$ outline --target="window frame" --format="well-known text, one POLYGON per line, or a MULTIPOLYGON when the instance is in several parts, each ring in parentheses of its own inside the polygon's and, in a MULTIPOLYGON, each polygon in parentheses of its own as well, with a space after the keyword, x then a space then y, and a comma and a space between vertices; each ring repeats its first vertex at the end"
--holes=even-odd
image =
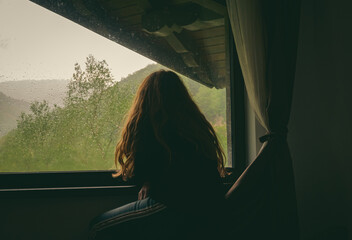
MULTIPOLYGON (((133 182, 125 182, 120 178, 112 178, 112 170, 101 171, 80 171, 28 172, 0 173, 0 196, 16 196, 19 194, 65 194, 89 194, 93 192, 96 194, 127 194, 136 192, 135 186, 133 182)), ((227 36, 229 60, 230 100, 231 105, 227 112, 231 118, 231 142, 232 152, 231 167, 227 168, 231 174, 224 179, 224 184, 230 186, 240 175, 246 167, 245 123, 244 86, 243 76, 240 66, 230 25, 228 23, 226 27, 228 32, 227 36)))
POLYGON ((0 173, 0 197, 20 197, 24 196, 29 197, 33 196, 37 197, 44 196, 68 196, 97 195, 132 195, 138 192, 133 182, 126 182, 119 178, 113 178, 111 174, 115 171, 110 171, 87 171, 53 172, 37 172, 15 173, 0 173))
POLYGON ((245 89, 244 80, 238 56, 233 36, 232 30, 230 25, 228 24, 227 30, 228 34, 229 67, 230 81, 230 90, 231 112, 230 110, 231 118, 231 126, 232 162, 232 168, 234 176, 234 179, 236 179, 240 176, 247 166, 247 157, 246 134, 246 124, 245 101, 245 89))

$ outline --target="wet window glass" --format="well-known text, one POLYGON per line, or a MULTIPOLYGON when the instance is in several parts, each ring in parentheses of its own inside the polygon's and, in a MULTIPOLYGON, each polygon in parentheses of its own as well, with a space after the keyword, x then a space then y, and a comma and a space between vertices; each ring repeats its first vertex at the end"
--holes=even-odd
MULTIPOLYGON (((74 171, 114 169, 114 150, 127 112, 141 81, 152 72, 166 67, 110 40, 80 25, 31 2, 23 0, 15 1, 0 1, 0 172, 74 171)), ((227 156, 226 88, 219 89, 206 83, 200 83, 188 77, 181 75, 184 82, 195 101, 215 129, 225 153, 227 156)), ((185 61, 192 62, 192 58, 184 56, 185 61)))

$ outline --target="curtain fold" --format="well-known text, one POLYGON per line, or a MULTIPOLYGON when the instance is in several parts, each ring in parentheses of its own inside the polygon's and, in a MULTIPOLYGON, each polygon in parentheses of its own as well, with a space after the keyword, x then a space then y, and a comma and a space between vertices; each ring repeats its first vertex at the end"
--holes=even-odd
POLYGON ((266 45, 264 28, 261 11, 260 1, 251 0, 245 1, 228 0, 227 3, 229 18, 231 24, 241 67, 250 103, 255 112, 258 119, 262 126, 268 131, 268 119, 266 111, 268 96, 268 92, 266 78, 266 45))
MULTIPOLYGON (((239 194, 235 197, 244 201, 249 197, 254 197, 252 193, 248 195, 249 191, 259 191, 263 190, 263 184, 257 184, 255 180, 249 179, 254 177, 261 178, 266 185, 270 185, 270 201, 271 211, 265 214, 271 214, 270 219, 272 223, 272 239, 298 239, 298 225, 294 179, 291 158, 286 138, 287 134, 287 128, 290 112, 295 71, 300 11, 300 0, 227 0, 227 7, 236 47, 250 103, 256 114, 258 121, 267 131, 267 135, 260 139, 265 143, 261 152, 250 167, 244 173, 240 178, 240 182, 229 191, 228 196, 239 194), (240 189, 246 189, 246 185, 251 188, 248 192, 240 189), (253 172, 259 175, 254 176, 253 172)), ((258 201, 256 205, 264 205, 258 201)))

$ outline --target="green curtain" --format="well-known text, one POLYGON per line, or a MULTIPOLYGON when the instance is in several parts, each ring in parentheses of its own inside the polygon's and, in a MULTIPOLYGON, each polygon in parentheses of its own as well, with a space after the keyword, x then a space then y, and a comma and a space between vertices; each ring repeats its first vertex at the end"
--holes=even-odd
MULTIPOLYGON (((261 213, 269 215, 266 226, 271 228, 272 239, 298 239, 298 226, 296 200, 292 162, 287 141, 287 128, 290 112, 294 78, 297 48, 300 10, 300 0, 227 0, 227 7, 236 47, 250 103, 260 123, 267 130, 267 134, 260 139, 264 143, 262 149, 253 163, 243 174, 227 195, 228 199, 233 199, 249 208, 258 209, 264 206, 270 205, 270 211, 267 209, 261 213), (269 194, 269 198, 262 197, 269 194), (261 194, 256 196, 255 191, 261 194)), ((242 217, 246 218, 251 209, 242 210, 242 217)), ((257 217, 265 221, 265 217, 258 214, 250 215, 257 217)), ((251 219, 246 219, 250 226, 251 219)), ((252 227, 256 227, 255 223, 252 227)))

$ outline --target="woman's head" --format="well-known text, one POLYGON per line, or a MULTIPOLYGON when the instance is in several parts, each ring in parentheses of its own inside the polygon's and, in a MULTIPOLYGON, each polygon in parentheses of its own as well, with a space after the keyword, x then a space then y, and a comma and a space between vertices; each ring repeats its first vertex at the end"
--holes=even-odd
POLYGON ((183 83, 180 79, 174 72, 161 70, 153 73, 144 79, 138 90, 132 106, 130 110, 120 139, 117 145, 115 153, 115 163, 121 165, 121 169, 118 174, 126 178, 133 176, 135 155, 138 150, 138 145, 144 144, 139 141, 149 141, 145 138, 141 139, 139 136, 145 132, 150 132, 163 149, 170 154, 170 159, 166 159, 170 165, 173 160, 171 152, 175 143, 172 139, 181 139, 194 147, 194 149, 212 161, 216 161, 221 175, 225 175, 224 162, 224 156, 214 130, 210 123, 206 119, 192 99, 183 83), (149 131, 145 128, 150 128, 149 131))

